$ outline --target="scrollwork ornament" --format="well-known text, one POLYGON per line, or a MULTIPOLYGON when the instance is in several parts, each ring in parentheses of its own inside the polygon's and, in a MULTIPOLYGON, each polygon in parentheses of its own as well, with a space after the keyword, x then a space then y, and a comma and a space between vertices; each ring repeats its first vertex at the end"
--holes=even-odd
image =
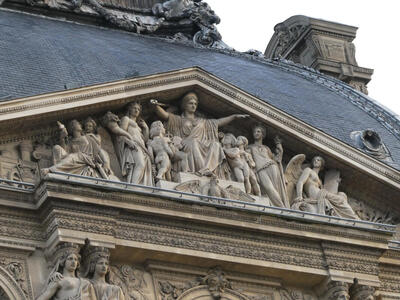
POLYGON ((144 278, 144 271, 136 267, 128 265, 111 265, 110 268, 109 282, 113 284, 122 288, 126 299, 143 300, 150 300, 146 294, 145 289, 147 287, 146 282, 144 278))

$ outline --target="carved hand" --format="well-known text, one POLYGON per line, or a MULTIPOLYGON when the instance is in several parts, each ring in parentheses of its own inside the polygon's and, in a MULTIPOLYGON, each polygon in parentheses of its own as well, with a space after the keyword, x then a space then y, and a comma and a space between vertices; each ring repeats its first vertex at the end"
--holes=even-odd
POLYGON ((61 273, 57 272, 56 272, 52 274, 49 279, 49 282, 55 282, 59 281, 63 279, 63 275, 61 273))
POLYGON ((250 116, 247 114, 235 114, 234 117, 236 119, 248 118, 250 116))
POLYGON ((154 99, 151 99, 150 102, 150 104, 155 105, 159 105, 159 104, 158 100, 154 99))
POLYGON ((156 106, 160 106, 164 107, 168 106, 168 105, 158 102, 159 101, 155 99, 151 99, 150 102, 151 105, 156 106))
POLYGON ((281 144, 282 142, 281 138, 279 136, 275 136, 274 140, 275 144, 281 144))
POLYGON ((138 121, 138 125, 143 128, 148 128, 148 127, 146 123, 143 119, 139 119, 138 121))
POLYGON ((61 122, 57 121, 57 124, 60 130, 61 128, 61 130, 64 129, 65 129, 64 123, 63 125, 61 122))

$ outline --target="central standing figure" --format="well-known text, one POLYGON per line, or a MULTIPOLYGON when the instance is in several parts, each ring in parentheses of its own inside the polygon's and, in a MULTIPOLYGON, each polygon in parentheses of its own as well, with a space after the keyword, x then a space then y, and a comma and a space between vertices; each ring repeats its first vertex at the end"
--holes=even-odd
POLYGON ((195 116, 198 105, 198 98, 195 93, 191 92, 183 97, 181 105, 182 115, 180 116, 167 112, 160 105, 157 100, 150 100, 155 107, 155 112, 162 120, 167 121, 167 131, 174 135, 182 138, 183 150, 188 156, 189 172, 197 173, 202 176, 208 176, 214 173, 219 177, 223 177, 218 169, 225 158, 223 150, 218 140, 218 130, 220 126, 226 125, 235 119, 248 117, 248 115, 236 114, 226 117, 218 119, 206 119, 195 116))

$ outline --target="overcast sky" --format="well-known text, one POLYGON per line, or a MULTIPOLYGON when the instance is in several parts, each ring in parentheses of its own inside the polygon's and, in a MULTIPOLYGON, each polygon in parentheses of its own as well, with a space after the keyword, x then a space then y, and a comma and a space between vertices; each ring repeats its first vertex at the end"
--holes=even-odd
POLYGON ((274 32, 273 27, 293 15, 303 15, 341 23, 358 27, 357 38, 353 41, 356 47, 356 58, 359 66, 374 69, 374 73, 368 86, 369 96, 387 107, 395 113, 400 116, 400 101, 399 96, 400 76, 396 75, 400 68, 399 6, 399 0, 386 0, 382 1, 372 0, 338 0, 332 1, 310 0, 297 1, 293 0, 272 1, 268 0, 205 0, 222 19, 218 27, 225 43, 239 51, 245 51, 249 49, 255 49, 264 52, 268 43, 274 32))

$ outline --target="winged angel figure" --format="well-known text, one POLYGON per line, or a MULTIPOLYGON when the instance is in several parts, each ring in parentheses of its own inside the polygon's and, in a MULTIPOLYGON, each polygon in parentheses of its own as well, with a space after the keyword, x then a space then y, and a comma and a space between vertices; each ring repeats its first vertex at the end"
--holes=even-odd
POLYGON ((330 215, 344 218, 355 219, 359 219, 349 204, 347 199, 347 195, 343 192, 333 193, 325 189, 319 176, 319 172, 323 169, 325 162, 323 158, 319 156, 315 156, 311 162, 311 166, 303 168, 303 164, 306 158, 304 154, 299 154, 292 158, 286 168, 285 175, 287 182, 287 191, 290 203, 292 209, 310 212, 319 214, 330 215))

